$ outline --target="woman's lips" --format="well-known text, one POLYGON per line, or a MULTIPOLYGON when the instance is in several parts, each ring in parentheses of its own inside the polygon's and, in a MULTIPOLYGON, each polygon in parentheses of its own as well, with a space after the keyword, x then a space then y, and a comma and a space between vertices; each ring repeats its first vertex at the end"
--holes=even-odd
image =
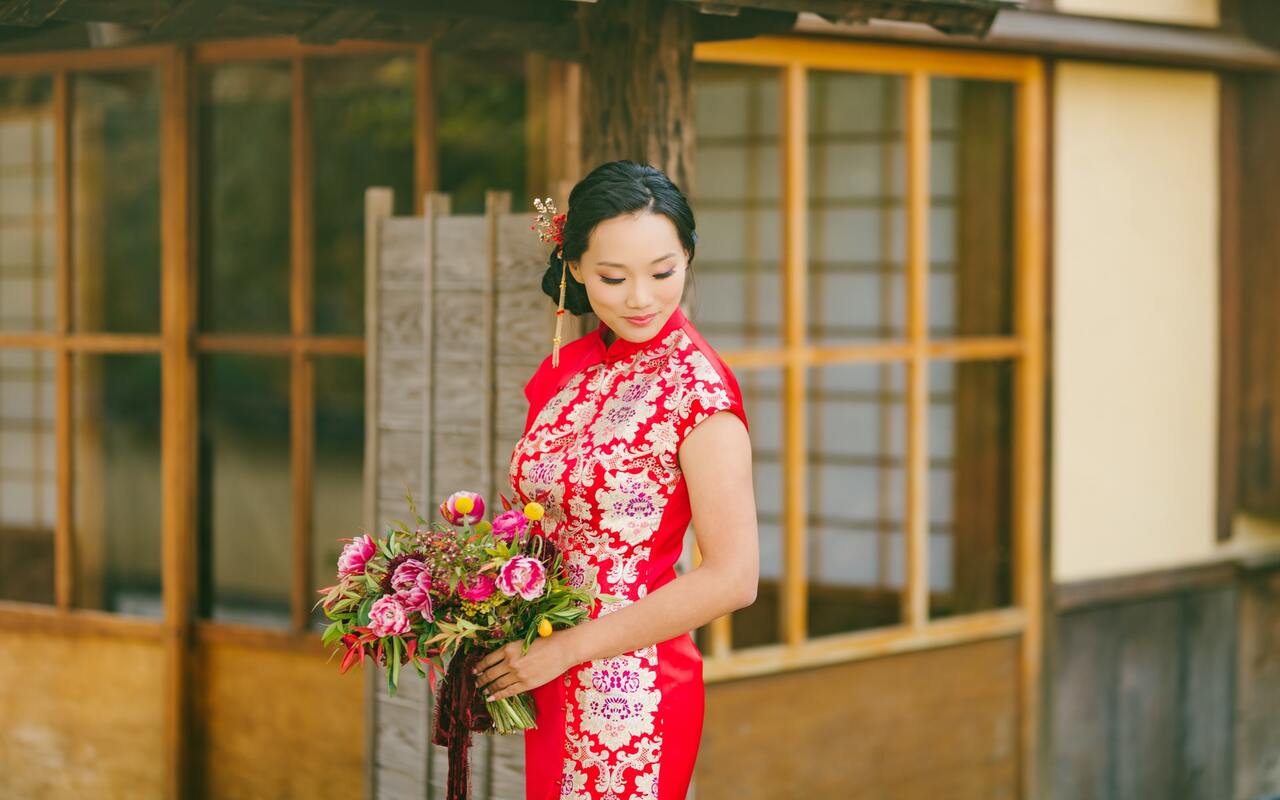
POLYGON ((652 314, 642 317, 623 317, 628 321, 637 325, 643 325, 647 324, 653 320, 656 314, 652 314))

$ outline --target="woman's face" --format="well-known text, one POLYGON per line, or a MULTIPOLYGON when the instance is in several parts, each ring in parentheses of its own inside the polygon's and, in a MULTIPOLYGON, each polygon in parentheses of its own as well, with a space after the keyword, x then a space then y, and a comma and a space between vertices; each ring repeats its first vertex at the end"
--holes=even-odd
POLYGON ((666 215, 641 211, 612 218, 599 223, 590 235, 587 249, 578 262, 570 262, 569 266, 575 278, 584 284, 594 312, 619 338, 642 343, 660 330, 677 307, 683 294, 688 258, 674 225, 666 215))

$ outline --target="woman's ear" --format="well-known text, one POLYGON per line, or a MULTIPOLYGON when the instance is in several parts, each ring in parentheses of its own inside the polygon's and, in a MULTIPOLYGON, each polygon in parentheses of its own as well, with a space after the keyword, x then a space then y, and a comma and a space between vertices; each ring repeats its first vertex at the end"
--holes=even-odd
POLYGON ((581 283, 585 284, 579 268, 578 262, 574 261, 567 262, 570 272, 575 280, 581 283))

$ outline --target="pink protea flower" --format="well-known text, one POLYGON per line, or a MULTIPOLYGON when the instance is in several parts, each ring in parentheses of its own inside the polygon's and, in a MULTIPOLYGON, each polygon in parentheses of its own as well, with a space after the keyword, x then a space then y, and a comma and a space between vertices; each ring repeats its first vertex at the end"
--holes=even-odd
POLYGON ((380 637, 402 635, 410 631, 410 625, 407 611, 400 601, 393 595, 386 595, 375 601, 370 610, 370 631, 376 636, 380 637))
POLYGON ((504 564, 496 581, 497 588, 505 595, 511 597, 517 594, 527 601, 532 601, 543 594, 546 583, 546 573, 542 562, 530 556, 515 556, 504 564))
POLYGON ((397 598, 408 612, 419 612, 427 622, 435 621, 430 593, 432 581, 426 564, 419 560, 411 559, 400 564, 393 573, 390 582, 397 598))
POLYGON ((482 602, 492 596, 495 590, 495 581, 492 577, 481 574, 474 574, 458 582, 457 593, 460 598, 473 602, 482 602))
POLYGON ((440 506, 440 512, 446 521, 453 525, 461 525, 465 522, 474 525, 484 517, 485 504, 481 494, 468 491, 458 491, 450 495, 440 506), (459 508, 459 500, 464 501, 459 508))
POLYGON ((524 534, 527 529, 528 519, 522 510, 513 508, 495 517, 492 524, 494 537, 504 542, 509 543, 516 541, 524 534))
POLYGON ((338 560, 339 576, 364 574, 368 562, 376 552, 376 546, 369 534, 344 541, 349 542, 344 548, 338 560))

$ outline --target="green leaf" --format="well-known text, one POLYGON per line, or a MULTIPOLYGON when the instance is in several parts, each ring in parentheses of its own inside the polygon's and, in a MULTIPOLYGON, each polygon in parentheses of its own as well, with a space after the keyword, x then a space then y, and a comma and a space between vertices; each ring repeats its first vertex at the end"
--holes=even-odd
POLYGON ((328 646, 340 640, 345 633, 344 626, 341 621, 336 621, 326 627, 322 635, 322 644, 328 646))
POLYGON ((360 606, 356 619, 359 626, 368 626, 370 622, 369 612, 375 599, 371 597, 365 599, 360 606))

